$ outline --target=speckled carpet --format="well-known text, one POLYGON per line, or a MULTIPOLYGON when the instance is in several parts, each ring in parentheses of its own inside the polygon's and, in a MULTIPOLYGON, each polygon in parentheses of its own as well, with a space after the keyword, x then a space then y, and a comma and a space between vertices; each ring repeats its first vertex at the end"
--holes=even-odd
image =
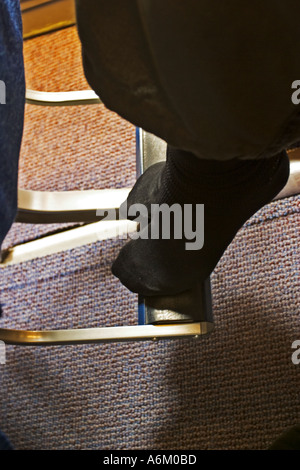
MULTIPOLYGON (((96 345, 37 347, 6 346, 6 365, 0 364, 1 397, 0 402, 0 429, 6 433, 16 449, 148 449, 152 450, 211 449, 265 449, 284 429, 300 422, 300 366, 292 363, 292 342, 300 339, 299 261, 300 257, 300 197, 296 196, 272 203, 259 211, 240 231, 220 261, 212 277, 213 302, 215 329, 211 335, 197 340, 177 340, 96 345)), ((0 272, 0 299, 4 309, 0 327, 23 328, 63 328, 135 324, 137 320, 137 299, 117 282, 110 273, 110 265, 124 241, 112 239, 6 268, 0 272)), ((135 179, 134 134, 133 127, 100 106, 77 111, 35 110, 27 118, 22 153, 20 186, 35 189, 67 189, 131 186, 135 179)), ((31 88, 41 88, 37 77, 52 77, 43 89, 61 90, 61 79, 73 89, 85 88, 81 73, 78 41, 74 27, 25 42, 25 56, 32 69, 27 78, 31 88)), ((6 246, 38 235, 57 227, 20 228, 20 224, 15 224, 6 240, 6 246)))

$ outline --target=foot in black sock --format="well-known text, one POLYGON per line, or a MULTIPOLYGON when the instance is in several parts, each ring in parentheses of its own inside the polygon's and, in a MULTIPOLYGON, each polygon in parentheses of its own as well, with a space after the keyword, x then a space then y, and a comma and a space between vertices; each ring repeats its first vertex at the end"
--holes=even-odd
POLYGON ((257 160, 231 160, 226 162, 201 160, 189 153, 168 147, 167 162, 153 165, 138 180, 127 200, 128 207, 137 203, 146 205, 149 214, 151 214, 151 204, 179 204, 182 209, 187 203, 195 216, 197 204, 204 204, 204 245, 200 250, 186 249, 191 240, 184 236, 177 240, 172 229, 170 239, 162 239, 161 232, 158 239, 151 238, 151 232, 158 220, 150 220, 148 225, 140 232, 140 238, 132 240, 123 247, 112 267, 112 271, 130 291, 146 296, 176 294, 192 288, 198 282, 207 278, 213 270, 227 247, 243 224, 258 210, 276 196, 286 183, 289 173, 289 162, 285 151, 274 157, 257 160))

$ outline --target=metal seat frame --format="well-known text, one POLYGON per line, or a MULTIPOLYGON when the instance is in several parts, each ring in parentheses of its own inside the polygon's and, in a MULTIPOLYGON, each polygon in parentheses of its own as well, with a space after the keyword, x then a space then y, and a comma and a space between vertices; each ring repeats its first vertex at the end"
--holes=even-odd
MULTIPOLYGON (((24 223, 44 223, 83 222, 88 224, 80 227, 69 229, 61 233, 47 236, 12 248, 3 253, 1 267, 22 262, 96 241, 112 237, 116 233, 125 233, 136 228, 136 223, 123 220, 109 220, 110 212, 117 214, 118 219, 120 205, 126 198, 131 188, 119 189, 57 192, 29 191, 21 188, 18 192, 18 212, 16 221, 24 223), (99 214, 107 213, 104 222, 100 222, 99 214)), ((34 331, 26 330, 0 329, 0 340, 7 344, 40 346, 111 342, 136 341, 182 338, 198 338, 213 331, 213 324, 210 279, 198 285, 192 292, 172 297, 156 298, 147 303, 139 298, 138 315, 139 324, 135 326, 34 331)), ((31 105, 52 106, 65 106, 98 104, 102 101, 91 90, 59 93, 52 93, 26 90, 26 102, 31 105)), ((141 129, 137 129, 137 177, 152 164, 165 159, 166 143, 141 129)))
MULTIPOLYGON (((22 262, 82 245, 111 237, 116 233, 126 233, 137 228, 133 222, 118 220, 109 220, 110 211, 118 215, 119 206, 126 198, 131 188, 120 189, 59 192, 30 191, 19 188, 17 222, 32 223, 84 222, 89 224, 81 227, 69 229, 62 233, 52 235, 14 247, 3 254, 1 267, 22 262), (100 222, 99 212, 109 214, 105 218, 105 222, 100 222)), ((173 297, 155 298, 146 302, 141 298, 139 302, 139 324, 135 326, 36 331, 24 330, 0 329, 0 339, 7 344, 24 345, 61 345, 74 344, 186 338, 198 338, 213 331, 213 323, 210 279, 197 286, 193 292, 173 297)), ((97 104, 102 102, 92 90, 58 93, 52 93, 27 90, 26 99, 28 104, 46 106, 65 106, 97 104)), ((166 143, 141 129, 137 129, 137 177, 152 164, 165 159, 166 143)), ((287 184, 274 200, 291 196, 300 193, 300 149, 295 149, 289 152, 290 160, 290 177, 287 184)))

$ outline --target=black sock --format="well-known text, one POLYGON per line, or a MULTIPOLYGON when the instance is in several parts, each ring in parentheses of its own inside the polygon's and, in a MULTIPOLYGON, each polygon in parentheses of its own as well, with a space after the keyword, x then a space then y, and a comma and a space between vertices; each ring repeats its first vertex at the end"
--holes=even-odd
MULTIPOLYGON (((158 295, 171 295, 192 288, 196 282, 206 279, 212 272, 225 250, 245 221, 264 205, 272 200, 285 185, 289 172, 288 158, 285 152, 270 158, 255 160, 232 160, 223 162, 219 161, 201 160, 187 152, 168 147, 167 161, 152 166, 140 177, 129 196, 127 201, 128 207, 137 203, 146 205, 151 216, 151 204, 179 204, 182 209, 189 205, 195 222, 196 206, 204 203, 204 245, 200 250, 187 249, 190 239, 184 236, 177 240, 172 229, 170 239, 162 239, 161 229, 159 239, 142 239, 132 240, 124 246, 112 267, 113 273, 131 290, 145 296, 158 295)), ((154 222, 149 219, 149 223, 140 234, 150 236, 154 222)))

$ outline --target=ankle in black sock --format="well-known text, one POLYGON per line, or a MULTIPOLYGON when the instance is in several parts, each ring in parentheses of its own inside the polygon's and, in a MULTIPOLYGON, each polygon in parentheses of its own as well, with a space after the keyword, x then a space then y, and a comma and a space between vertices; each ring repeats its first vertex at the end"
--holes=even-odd
POLYGON ((288 158, 285 152, 270 158, 255 160, 232 160, 225 162, 202 160, 187 152, 168 147, 166 164, 157 164, 154 169, 149 168, 137 182, 127 201, 130 204, 140 203, 146 205, 149 211, 151 204, 166 204, 170 206, 177 203, 183 210, 185 204, 191 205, 194 213, 198 204, 204 204, 204 247, 198 251, 186 249, 187 237, 176 239, 172 230, 170 239, 143 239, 153 229, 151 220, 141 233, 141 238, 131 241, 124 246, 112 267, 113 273, 131 290, 146 296, 157 295, 172 295, 191 288, 196 282, 206 279, 214 269, 223 253, 245 221, 259 209, 274 198, 286 183, 289 172, 288 158))

